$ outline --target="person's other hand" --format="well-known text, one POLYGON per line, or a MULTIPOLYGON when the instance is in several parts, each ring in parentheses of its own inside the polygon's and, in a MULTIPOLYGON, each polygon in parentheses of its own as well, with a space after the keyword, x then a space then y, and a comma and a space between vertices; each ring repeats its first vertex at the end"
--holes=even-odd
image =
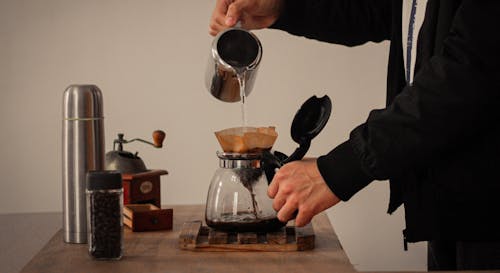
POLYGON ((299 227, 303 226, 309 223, 313 217, 315 215, 340 202, 340 199, 331 191, 318 170, 316 159, 309 159, 307 160, 296 161, 286 164, 277 171, 268 189, 268 194, 273 199, 273 208, 278 212, 277 216, 280 221, 285 222, 293 218, 295 211, 299 210, 295 220, 295 225, 299 227))
POLYGON ((210 20, 209 29, 209 33, 214 36, 219 32, 227 28, 232 27, 239 21, 244 29, 259 29, 271 26, 278 18, 283 4, 283 0, 217 0, 210 20))

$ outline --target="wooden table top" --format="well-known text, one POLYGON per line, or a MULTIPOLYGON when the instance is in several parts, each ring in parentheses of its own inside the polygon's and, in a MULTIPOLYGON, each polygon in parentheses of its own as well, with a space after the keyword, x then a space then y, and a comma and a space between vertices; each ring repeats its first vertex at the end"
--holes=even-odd
POLYGON ((167 206, 174 209, 174 217, 173 230, 169 231, 141 232, 131 232, 129 228, 125 228, 125 236, 124 255, 121 261, 93 261, 88 254, 86 244, 67 244, 63 242, 62 230, 58 231, 35 257, 20 272, 50 272, 54 273, 63 272, 118 272, 191 272, 195 273, 210 272, 254 272, 258 273, 277 272, 355 272, 340 244, 338 239, 325 213, 323 213, 315 217, 312 222, 316 238, 314 250, 291 252, 197 252, 185 250, 181 250, 178 246, 179 233, 183 223, 187 221, 204 219, 204 206, 200 205, 167 206))

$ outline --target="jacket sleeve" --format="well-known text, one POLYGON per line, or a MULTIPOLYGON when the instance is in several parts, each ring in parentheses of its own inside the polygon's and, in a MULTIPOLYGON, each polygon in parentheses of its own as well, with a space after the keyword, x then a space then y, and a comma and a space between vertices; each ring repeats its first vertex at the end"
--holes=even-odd
POLYGON ((285 0, 284 10, 282 12, 279 19, 270 27, 273 28, 284 30, 292 34, 322 41, 350 46, 360 45, 369 41, 378 42, 389 39, 391 31, 391 0, 285 0))
POLYGON ((497 35, 500 24, 500 2, 494 1, 467 0, 462 2, 455 15, 450 31, 444 41, 442 51, 435 54, 429 61, 425 62, 415 76, 413 84, 404 89, 386 109, 372 110, 365 124, 360 125, 351 132, 349 140, 318 160, 318 166, 322 175, 334 193, 343 200, 347 200, 358 191, 373 180, 380 180, 397 177, 411 169, 416 169, 427 166, 442 155, 458 149, 469 148, 478 140, 482 133, 491 130, 491 126, 499 127, 500 117, 500 85, 498 81, 500 77, 500 35, 497 35))

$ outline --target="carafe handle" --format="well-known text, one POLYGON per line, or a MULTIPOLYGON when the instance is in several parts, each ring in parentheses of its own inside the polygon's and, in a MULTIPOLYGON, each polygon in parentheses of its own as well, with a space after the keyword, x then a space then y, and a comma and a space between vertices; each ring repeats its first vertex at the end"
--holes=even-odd
MULTIPOLYGON (((289 157, 285 154, 278 151, 274 151, 274 153, 269 152, 271 151, 266 150, 263 152, 261 162, 261 167, 264 171, 269 185, 272 181, 277 169, 281 168, 285 163, 285 161, 289 160, 288 162, 295 161, 288 159, 298 158, 294 160, 300 160, 308 150, 309 146, 306 148, 302 146, 296 149, 294 153, 289 157)), ((292 219, 295 219, 298 214, 298 209, 293 214, 292 219)))

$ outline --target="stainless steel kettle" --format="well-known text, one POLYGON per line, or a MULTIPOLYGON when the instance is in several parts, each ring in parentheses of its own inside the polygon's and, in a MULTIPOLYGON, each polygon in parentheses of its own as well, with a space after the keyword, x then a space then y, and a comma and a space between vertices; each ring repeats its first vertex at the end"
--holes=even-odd
POLYGON ((262 46, 259 40, 253 33, 242 28, 237 23, 237 26, 226 30, 219 33, 213 40, 205 76, 206 89, 217 99, 226 102, 237 102, 241 100, 242 95, 248 96, 253 88, 257 72, 262 55, 262 46), (244 83, 244 94, 242 94, 238 75, 244 83))

